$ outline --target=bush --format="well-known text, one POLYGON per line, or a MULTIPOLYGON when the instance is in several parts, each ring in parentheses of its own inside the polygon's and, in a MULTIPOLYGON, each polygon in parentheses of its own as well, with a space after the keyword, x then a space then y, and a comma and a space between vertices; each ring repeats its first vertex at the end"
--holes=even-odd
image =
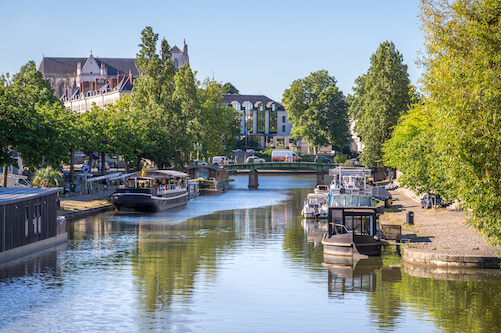
POLYGON ((338 154, 333 158, 333 162, 339 164, 341 164, 350 159, 350 156, 345 154, 338 154))
POLYGON ((34 175, 33 182, 33 186, 50 187, 58 187, 63 186, 63 178, 59 172, 51 167, 46 167, 37 170, 34 175))

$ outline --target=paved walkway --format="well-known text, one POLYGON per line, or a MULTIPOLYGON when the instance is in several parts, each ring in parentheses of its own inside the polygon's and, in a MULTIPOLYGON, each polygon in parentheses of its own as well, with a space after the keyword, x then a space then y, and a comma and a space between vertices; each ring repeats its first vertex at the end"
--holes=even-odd
POLYGON ((110 206, 108 199, 115 191, 115 189, 111 189, 109 190, 95 193, 78 195, 70 196, 67 197, 63 196, 60 197, 60 203, 62 211, 69 211, 82 210, 94 208, 104 206, 110 206))
POLYGON ((412 241, 405 247, 410 254, 423 257, 427 256, 428 260, 442 258, 449 260, 463 261, 467 258, 480 257, 496 259, 501 252, 501 248, 494 249, 482 236, 466 223, 468 218, 461 210, 449 208, 422 209, 418 198, 411 192, 404 189, 391 190, 394 199, 393 207, 385 211, 381 218, 381 223, 402 224, 402 234, 412 241), (414 211, 414 225, 406 225, 406 211, 414 211))

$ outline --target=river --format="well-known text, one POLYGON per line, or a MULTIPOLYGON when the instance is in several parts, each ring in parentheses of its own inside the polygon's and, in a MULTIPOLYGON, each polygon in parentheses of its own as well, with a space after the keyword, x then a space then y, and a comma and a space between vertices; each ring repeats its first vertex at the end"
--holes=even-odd
POLYGON ((148 214, 111 212, 68 223, 68 245, 0 267, 0 332, 135 332, 148 330, 178 332, 304 332, 326 330, 338 332, 474 332, 501 332, 501 276, 499 270, 461 272, 457 274, 439 274, 429 271, 414 271, 402 266, 395 247, 385 247, 382 257, 355 263, 355 268, 341 265, 333 258, 324 258, 319 238, 323 226, 302 221, 300 213, 305 196, 315 185, 316 175, 259 175, 259 190, 247 190, 247 176, 236 175, 230 191, 218 196, 204 196, 190 200, 187 206, 176 210, 148 214))

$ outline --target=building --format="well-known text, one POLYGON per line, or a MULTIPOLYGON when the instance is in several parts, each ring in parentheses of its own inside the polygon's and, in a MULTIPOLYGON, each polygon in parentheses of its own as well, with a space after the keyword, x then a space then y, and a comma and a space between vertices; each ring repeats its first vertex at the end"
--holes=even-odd
POLYGON ((271 146, 275 147, 279 143, 283 143, 284 147, 289 147, 289 139, 292 127, 288 120, 288 116, 283 105, 263 95, 250 95, 228 94, 222 97, 224 103, 232 107, 239 112, 241 116, 240 131, 240 136, 249 138, 255 140, 259 146, 263 147, 271 146))
MULTIPOLYGON (((38 67, 38 71, 42 73, 44 78, 48 80, 55 91, 57 97, 62 99, 66 107, 78 112, 84 112, 90 109, 93 103, 101 107, 106 104, 114 103, 120 99, 122 95, 131 93, 134 79, 140 75, 135 65, 136 58, 98 58, 93 56, 91 51, 90 57, 84 58, 43 57, 38 67)), ((184 42, 182 51, 175 45, 171 50, 171 58, 176 68, 180 67, 189 62, 188 45, 184 42)))
POLYGON ((58 188, 54 189, 20 188, 0 188, 0 262, 7 261, 66 242, 67 238, 66 227, 65 221, 58 221, 57 216, 57 193, 63 189, 58 188))

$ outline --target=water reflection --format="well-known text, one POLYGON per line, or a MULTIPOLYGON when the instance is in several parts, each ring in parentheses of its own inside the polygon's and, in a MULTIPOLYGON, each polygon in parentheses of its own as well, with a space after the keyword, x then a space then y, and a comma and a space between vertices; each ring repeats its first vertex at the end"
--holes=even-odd
POLYGON ((181 331, 309 331, 336 328, 341 331, 500 331, 501 291, 501 278, 493 272, 472 275, 454 274, 455 279, 441 280, 442 275, 400 265, 395 248, 386 248, 382 257, 348 261, 324 257, 320 239, 325 222, 302 220, 300 213, 304 197, 315 185, 315 176, 260 177, 260 189, 256 191, 247 190, 247 175, 236 177, 233 190, 220 196, 191 201, 189 205, 171 213, 139 214, 107 213, 70 223, 68 227, 69 248, 44 254, 37 258, 0 268, 0 331, 181 331))

